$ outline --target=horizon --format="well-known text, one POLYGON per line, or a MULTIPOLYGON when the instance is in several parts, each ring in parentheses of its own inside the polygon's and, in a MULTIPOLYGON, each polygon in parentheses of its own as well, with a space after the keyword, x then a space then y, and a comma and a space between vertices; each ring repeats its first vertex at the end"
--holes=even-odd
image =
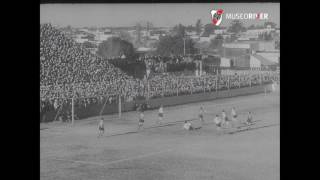
MULTIPOLYGON (((269 14, 269 20, 240 20, 243 24, 243 25, 247 27, 253 24, 256 25, 263 25, 264 23, 269 21, 277 24, 276 28, 280 28, 280 3, 189 3, 179 4, 174 4, 40 4, 40 23, 50 23, 56 26, 63 27, 70 26, 74 28, 95 27, 132 27, 139 23, 151 22, 154 27, 172 27, 179 24, 186 26, 195 25, 197 20, 200 19, 202 25, 209 24, 211 23, 211 18, 210 11, 213 9, 222 9, 227 13, 256 13, 261 12, 269 14)), ((223 19, 221 26, 227 27, 232 20, 228 19, 223 19)))

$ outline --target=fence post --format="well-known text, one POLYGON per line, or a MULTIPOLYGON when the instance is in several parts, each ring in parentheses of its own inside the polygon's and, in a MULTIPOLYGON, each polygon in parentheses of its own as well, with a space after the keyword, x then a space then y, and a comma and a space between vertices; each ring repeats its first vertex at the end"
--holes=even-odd
POLYGON ((147 80, 147 92, 148 90, 147 95, 147 101, 149 99, 150 95, 150 87, 149 80, 147 80))
POLYGON ((230 75, 228 75, 228 90, 230 90, 230 75))
POLYGON ((165 93, 164 85, 163 81, 161 81, 162 91, 162 97, 164 97, 164 91, 165 93))
POLYGON ((241 88, 241 78, 239 73, 239 88, 241 88))
POLYGON ((216 87, 215 88, 217 93, 218 89, 218 78, 219 78, 217 74, 216 83, 216 87))
POLYGON ((176 89, 177 89, 176 93, 178 97, 179 88, 178 84, 176 89))
POLYGON ((189 79, 191 83, 191 94, 193 94, 193 83, 192 79, 189 79))
POLYGON ((118 95, 119 98, 118 111, 119 120, 121 117, 122 110, 121 107, 122 109, 121 100, 121 94, 118 95))
POLYGON ((74 125, 74 97, 72 97, 72 104, 71 102, 72 108, 72 125, 74 125))

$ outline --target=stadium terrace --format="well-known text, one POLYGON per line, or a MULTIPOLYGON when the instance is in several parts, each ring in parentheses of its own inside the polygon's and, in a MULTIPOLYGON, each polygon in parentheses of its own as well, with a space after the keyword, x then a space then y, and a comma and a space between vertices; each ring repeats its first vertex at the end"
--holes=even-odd
POLYGON ((250 20, 256 20, 254 19, 267 20, 268 18, 268 13, 226 13, 226 19, 230 19, 234 20, 238 19, 243 20, 241 19, 250 20))

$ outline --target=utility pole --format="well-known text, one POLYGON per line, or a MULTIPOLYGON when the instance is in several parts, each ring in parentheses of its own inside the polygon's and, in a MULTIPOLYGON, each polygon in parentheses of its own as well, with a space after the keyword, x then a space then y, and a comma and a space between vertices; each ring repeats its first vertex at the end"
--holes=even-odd
POLYGON ((183 38, 184 44, 184 56, 185 54, 185 42, 186 38, 185 37, 183 38))
POLYGON ((72 119, 72 125, 74 125, 74 97, 72 97, 72 104, 71 102, 72 108, 72 113, 71 111, 72 115, 71 113, 72 119))

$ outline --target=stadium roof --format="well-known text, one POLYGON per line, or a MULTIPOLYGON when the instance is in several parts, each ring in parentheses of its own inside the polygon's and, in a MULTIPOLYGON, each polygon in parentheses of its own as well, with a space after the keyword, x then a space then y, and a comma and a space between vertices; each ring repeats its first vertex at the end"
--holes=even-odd
POLYGON ((136 49, 138 50, 136 51, 141 52, 146 52, 156 50, 154 48, 140 47, 136 49))
POLYGON ((253 54, 253 56, 261 62, 261 65, 265 66, 274 65, 277 63, 275 62, 274 62, 265 58, 262 56, 257 54, 253 54))
POLYGON ((246 49, 250 49, 250 43, 246 42, 235 42, 231 43, 225 43, 224 42, 223 47, 228 48, 237 48, 246 49))

